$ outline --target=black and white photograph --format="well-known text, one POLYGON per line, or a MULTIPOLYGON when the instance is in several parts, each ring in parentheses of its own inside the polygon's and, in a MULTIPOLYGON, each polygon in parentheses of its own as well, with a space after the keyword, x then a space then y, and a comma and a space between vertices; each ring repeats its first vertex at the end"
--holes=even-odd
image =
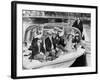
POLYGON ((48 11, 26 10, 22 10, 22 20, 23 34, 23 43, 22 41, 23 47, 22 53, 23 57, 23 69, 33 69, 52 68, 58 68, 75 67, 80 67, 91 66, 91 14, 89 13, 82 13, 64 12, 52 12, 48 11))
POLYGON ((78 74, 83 74, 96 73, 97 71, 97 64, 96 60, 97 56, 96 47, 96 28, 97 30, 96 19, 97 15, 96 14, 96 7, 94 6, 73 6, 56 4, 30 3, 31 4, 25 3, 21 3, 19 2, 15 8, 16 17, 12 19, 16 18, 15 22, 17 38, 15 44, 17 45, 16 48, 17 48, 15 53, 12 55, 16 57, 12 59, 16 60, 16 67, 14 66, 16 69, 13 70, 17 72, 14 74, 18 77, 39 76, 44 76, 66 74, 71 74, 69 75, 78 74), (16 56, 14 55, 16 52, 16 56))

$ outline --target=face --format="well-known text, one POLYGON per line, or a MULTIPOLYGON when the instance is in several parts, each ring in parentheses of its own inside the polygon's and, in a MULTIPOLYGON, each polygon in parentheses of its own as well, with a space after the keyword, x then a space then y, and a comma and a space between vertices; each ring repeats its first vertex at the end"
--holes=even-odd
POLYGON ((80 20, 78 17, 77 20, 80 20))
POLYGON ((56 34, 51 35, 53 36, 54 39, 56 36, 56 34))
POLYGON ((52 37, 52 34, 51 33, 47 36, 52 37))
POLYGON ((73 35, 75 33, 73 29, 72 28, 71 32, 73 35))
POLYGON ((79 38, 77 35, 76 39, 78 40, 79 38))
POLYGON ((57 31, 55 29, 55 34, 57 34, 57 31))
POLYGON ((80 22, 80 20, 81 19, 77 18, 77 21, 80 22))
POLYGON ((33 37, 36 37, 36 32, 33 32, 33 37))

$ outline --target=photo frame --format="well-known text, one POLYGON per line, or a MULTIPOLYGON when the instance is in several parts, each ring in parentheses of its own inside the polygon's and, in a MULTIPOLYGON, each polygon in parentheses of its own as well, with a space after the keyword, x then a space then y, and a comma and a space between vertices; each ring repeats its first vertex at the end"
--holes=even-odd
POLYGON ((97 33, 98 28, 97 24, 98 24, 98 6, 80 5, 66 4, 48 3, 32 2, 16 1, 12 1, 11 4, 11 78, 15 79, 26 78, 50 77, 59 76, 77 75, 92 74, 97 74, 98 70, 98 64, 97 57, 98 53, 97 50, 98 49, 97 45, 98 43, 97 39, 98 31, 97 33))

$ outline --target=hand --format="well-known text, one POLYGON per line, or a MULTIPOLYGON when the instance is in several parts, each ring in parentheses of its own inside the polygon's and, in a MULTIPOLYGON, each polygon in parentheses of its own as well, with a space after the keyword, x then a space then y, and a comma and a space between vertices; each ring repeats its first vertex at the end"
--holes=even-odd
POLYGON ((57 51, 60 49, 56 48, 57 51))
POLYGON ((40 53, 41 55, 45 55, 41 52, 40 53))

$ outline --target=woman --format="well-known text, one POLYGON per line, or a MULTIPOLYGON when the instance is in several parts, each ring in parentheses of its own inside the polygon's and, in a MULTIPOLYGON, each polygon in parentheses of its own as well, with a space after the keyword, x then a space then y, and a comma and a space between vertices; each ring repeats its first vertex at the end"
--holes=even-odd
MULTIPOLYGON (((73 63, 75 64, 72 64, 71 68, 72 67, 85 66, 86 66, 86 55, 84 53, 83 55, 76 59, 77 60, 73 63)), ((77 20, 73 23, 72 27, 78 28, 79 29, 81 33, 81 37, 83 37, 83 24, 81 20, 79 19, 81 18, 77 18, 77 20)))

